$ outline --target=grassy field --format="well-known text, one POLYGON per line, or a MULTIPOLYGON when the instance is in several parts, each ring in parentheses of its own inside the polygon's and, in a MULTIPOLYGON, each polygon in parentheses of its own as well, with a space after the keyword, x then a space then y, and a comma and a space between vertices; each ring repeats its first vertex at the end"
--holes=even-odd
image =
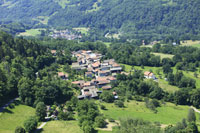
POLYGON ((0 133, 13 133, 16 127, 19 126, 23 126, 24 121, 30 116, 36 115, 35 114, 35 109, 31 107, 19 104, 20 105, 16 105, 15 108, 6 110, 2 113, 0 113, 0 133))
POLYGON ((169 54, 157 53, 151 53, 157 56, 160 56, 161 59, 166 58, 168 58, 172 59, 174 55, 169 54))
POLYGON ((51 121, 47 123, 44 127, 42 131, 42 132, 47 133, 83 133, 83 132, 78 125, 78 121, 51 121))
POLYGON ((77 28, 72 28, 75 30, 81 32, 81 34, 89 35, 88 34, 89 28, 83 27, 79 27, 77 28))
POLYGON ((185 41, 181 41, 181 46, 190 46, 200 48, 200 41, 197 41, 187 40, 185 41))
POLYGON ((31 30, 26 30, 26 32, 23 32, 18 35, 19 36, 36 36, 41 34, 41 30, 45 30, 43 29, 29 29, 31 30))
MULTIPOLYGON (((164 73, 163 75, 162 68, 160 67, 154 67, 144 66, 144 69, 143 69, 139 66, 133 66, 134 69, 141 70, 144 72, 145 71, 151 71, 155 74, 158 79, 159 86, 164 90, 170 92, 174 92, 178 90, 179 90, 179 88, 175 86, 169 85, 168 82, 163 79, 164 77, 164 73), (158 71, 160 72, 160 76, 158 75, 158 71)), ((125 70, 126 72, 130 72, 132 70, 132 66, 124 64, 120 64, 124 66, 125 66, 125 70)), ((199 84, 200 86, 200 81, 199 84)), ((174 71, 175 73, 175 70, 174 71)))
POLYGON ((55 0, 53 1, 58 2, 58 3, 63 9, 67 6, 65 5, 70 3, 70 1, 68 0, 55 0))
POLYGON ((162 105, 162 107, 157 108, 158 112, 156 113, 154 113, 150 110, 145 107, 145 103, 143 102, 132 101, 130 102, 126 102, 125 104, 125 108, 119 108, 114 105, 115 104, 104 103, 102 104, 106 106, 107 110, 101 110, 105 115, 106 117, 110 117, 116 120, 123 117, 129 117, 140 118, 153 122, 159 122, 162 124, 175 124, 183 119, 187 117, 187 115, 189 107, 187 106, 177 106, 171 103, 166 103, 166 105, 162 105))
MULTIPOLYGON (((44 133, 83 133, 83 132, 80 128, 78 124, 78 121, 51 121, 47 123, 44 127, 42 131, 44 133)), ((101 133, 110 133, 110 131, 105 131, 99 130, 96 132, 101 133)))

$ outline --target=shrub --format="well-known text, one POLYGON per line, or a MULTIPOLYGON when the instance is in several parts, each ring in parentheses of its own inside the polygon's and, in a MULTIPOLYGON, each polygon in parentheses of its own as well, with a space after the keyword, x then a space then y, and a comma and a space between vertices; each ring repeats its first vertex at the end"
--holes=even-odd
POLYGON ((28 118, 24 123, 24 125, 26 132, 33 132, 37 127, 38 122, 36 118, 37 117, 32 116, 28 118))
POLYGON ((100 105, 100 107, 102 110, 106 110, 106 107, 104 105, 100 105))
POLYGON ((108 121, 110 122, 114 122, 116 121, 112 118, 108 118, 108 121))
POLYGON ((119 100, 116 100, 114 103, 115 105, 121 108, 125 106, 124 105, 123 101, 119 100))
POLYGON ((95 123, 96 127, 102 128, 106 126, 106 121, 105 123, 104 117, 100 116, 97 116, 95 119, 95 123))
POLYGON ((15 133, 25 133, 26 132, 24 128, 20 126, 18 126, 17 128, 16 126, 15 133))

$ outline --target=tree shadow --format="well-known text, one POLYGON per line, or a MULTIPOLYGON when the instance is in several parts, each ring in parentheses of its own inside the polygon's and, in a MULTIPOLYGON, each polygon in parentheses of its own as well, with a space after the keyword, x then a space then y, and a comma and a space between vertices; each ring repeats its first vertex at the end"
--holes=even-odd
POLYGON ((13 112, 10 110, 6 108, 3 110, 3 113, 8 113, 12 114, 13 112))
POLYGON ((35 129, 37 130, 33 133, 42 133, 43 132, 43 128, 39 129, 35 129))

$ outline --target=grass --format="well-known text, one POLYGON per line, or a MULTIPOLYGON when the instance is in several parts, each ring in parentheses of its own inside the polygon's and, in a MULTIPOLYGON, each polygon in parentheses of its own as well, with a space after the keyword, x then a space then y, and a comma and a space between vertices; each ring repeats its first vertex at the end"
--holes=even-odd
POLYGON ((109 48, 111 43, 112 42, 102 42, 109 48))
POLYGON ((32 19, 38 21, 43 24, 47 25, 48 23, 48 21, 50 17, 46 16, 37 16, 39 17, 32 19))
POLYGON ((26 32, 23 32, 18 35, 19 36, 37 36, 41 34, 41 30, 45 30, 41 28, 39 29, 34 29, 26 30, 26 32))
POLYGON ((160 56, 161 59, 166 58, 168 58, 172 59, 174 55, 169 54, 157 53, 151 53, 157 56, 160 56))
MULTIPOLYGON (((164 77, 164 73, 163 75, 162 68, 160 67, 154 67, 144 66, 144 69, 143 69, 139 66, 133 66, 134 69, 141 70, 144 72, 145 71, 151 71, 155 74, 158 79, 158 83, 160 87, 164 90, 168 92, 174 92, 178 90, 179 90, 179 88, 175 86, 169 85, 168 82, 163 79, 164 77), (158 73, 159 70, 160 72, 160 76, 156 73, 158 73)), ((121 65, 125 66, 125 71, 128 72, 132 71, 132 67, 131 65, 121 64, 121 65)), ((200 82, 199 80, 199 84, 200 86, 200 82)))
POLYGON ((196 41, 188 40, 184 40, 186 41, 181 41, 181 46, 190 46, 200 48, 200 41, 196 41))
POLYGON ((65 5, 70 3, 70 1, 68 0, 55 0, 55 2, 57 2, 63 9, 67 6, 65 5))
MULTIPOLYGON (((49 121, 51 122, 47 122, 47 123, 43 128, 42 132, 45 133, 83 133, 83 131, 81 129, 78 124, 78 121, 49 121)), ((98 133, 109 133, 112 131, 106 131, 98 130, 98 133)))
POLYGON ((47 122, 47 123, 43 128, 43 132, 46 133, 83 133, 83 132, 78 125, 78 121, 49 121, 51 122, 47 122))
POLYGON ((4 112, 0 114, 0 133, 13 133, 16 127, 19 126, 23 126, 24 121, 29 117, 35 115, 35 109, 31 107, 24 105, 18 104, 20 105, 16 105, 15 108, 11 109, 4 110, 4 112))
POLYGON ((171 124, 175 124, 183 119, 187 117, 187 115, 189 107, 187 106, 181 106, 179 105, 177 106, 171 103, 166 103, 166 105, 162 105, 162 107, 157 108, 158 112, 156 113, 154 113, 150 110, 145 107, 145 103, 143 102, 131 101, 129 102, 125 102, 125 108, 120 108, 116 107, 113 103, 103 103, 103 105, 105 105, 107 110, 101 110, 105 115, 106 117, 110 117, 116 120, 119 120, 119 118, 126 117, 143 118, 141 119, 147 120, 153 122, 159 122, 162 124, 167 124, 167 125, 171 124))
POLYGON ((83 34, 88 35, 88 31, 91 29, 84 27, 80 27, 76 28, 72 28, 75 30, 81 32, 81 34, 83 34))

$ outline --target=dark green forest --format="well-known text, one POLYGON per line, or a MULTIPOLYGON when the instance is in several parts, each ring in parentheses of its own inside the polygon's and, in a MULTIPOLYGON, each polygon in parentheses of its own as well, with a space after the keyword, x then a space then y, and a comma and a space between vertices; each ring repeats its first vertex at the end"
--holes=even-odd
POLYGON ((139 38, 155 40, 156 39, 162 39, 170 35, 178 37, 182 39, 198 39, 199 35, 200 27, 200 19, 199 15, 200 9, 200 1, 196 0, 127 0, 104 0, 100 1, 94 0, 91 1, 87 0, 64 0, 65 3, 60 3, 61 0, 28 0, 30 1, 22 0, 6 0, 6 2, 2 1, 0 3, 0 24, 8 24, 14 22, 21 22, 32 27, 87 27, 92 29, 96 36, 104 36, 108 33, 111 34, 115 33, 119 34, 127 39, 139 38), (39 16, 44 16, 48 17, 48 26, 42 23, 36 18, 39 16))

